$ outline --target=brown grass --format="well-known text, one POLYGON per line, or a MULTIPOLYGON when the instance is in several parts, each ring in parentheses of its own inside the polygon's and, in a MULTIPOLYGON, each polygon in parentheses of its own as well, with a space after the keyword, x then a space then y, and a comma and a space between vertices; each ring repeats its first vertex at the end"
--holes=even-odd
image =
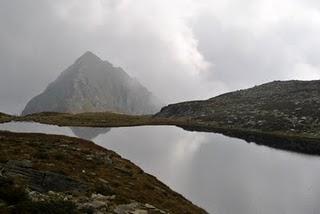
POLYGON ((65 136, 29 133, 16 133, 0 131, 0 151, 1 162, 5 162, 9 160, 31 160, 33 164, 33 168, 37 170, 54 172, 63 174, 88 185, 90 187, 87 193, 89 195, 94 192, 102 191, 106 194, 116 194, 116 203, 120 204, 129 202, 133 200, 143 203, 148 203, 171 213, 205 213, 205 211, 194 205, 179 194, 173 191, 154 177, 146 173, 128 160, 124 159, 114 152, 103 148, 90 141, 65 136), (108 186, 102 189, 100 178, 108 182, 108 186), (46 155, 38 155, 43 153, 46 155), (113 162, 107 161, 107 159, 113 162))
POLYGON ((44 112, 25 116, 14 119, 17 121, 30 121, 61 126, 71 126, 94 127, 120 127, 131 126, 154 125, 175 125, 178 121, 164 118, 155 118, 151 115, 130 115, 114 113, 107 112, 99 113, 84 113, 76 114, 64 113, 60 113, 44 112))

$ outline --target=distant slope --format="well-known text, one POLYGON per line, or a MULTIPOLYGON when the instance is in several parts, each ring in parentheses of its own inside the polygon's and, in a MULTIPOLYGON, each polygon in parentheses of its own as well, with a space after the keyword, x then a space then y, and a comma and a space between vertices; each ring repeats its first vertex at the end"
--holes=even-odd
POLYGON ((46 111, 55 112, 68 112, 72 113, 89 112, 95 112, 112 111, 131 114, 151 114, 157 112, 160 108, 160 102, 143 86, 136 80, 132 78, 122 69, 114 66, 108 62, 102 60, 90 52, 86 52, 72 65, 67 69, 53 82, 48 86, 44 92, 30 100, 23 111, 22 115, 46 111))
POLYGON ((14 117, 0 112, 0 123, 8 122, 12 120, 14 117))
POLYGON ((248 89, 228 93, 203 101, 196 101, 173 104, 163 108, 155 117, 176 118, 183 118, 221 127, 248 129, 256 129, 262 131, 277 131, 297 133, 308 133, 312 135, 317 135, 320 130, 320 120, 319 116, 320 110, 320 81, 277 81, 265 84, 248 89))

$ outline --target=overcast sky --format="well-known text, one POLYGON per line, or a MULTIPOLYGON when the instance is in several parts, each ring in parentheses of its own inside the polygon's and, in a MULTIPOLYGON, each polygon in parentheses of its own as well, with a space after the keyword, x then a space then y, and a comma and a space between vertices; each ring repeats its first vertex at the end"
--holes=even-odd
POLYGON ((158 97, 168 103, 187 100, 208 98, 234 89, 245 88, 273 80, 300 79, 318 79, 320 75, 320 2, 315 0, 147 0, 0 0, 0 112, 20 113, 28 100, 39 93, 65 69, 88 49, 117 66, 123 67, 130 75, 135 77, 158 97))

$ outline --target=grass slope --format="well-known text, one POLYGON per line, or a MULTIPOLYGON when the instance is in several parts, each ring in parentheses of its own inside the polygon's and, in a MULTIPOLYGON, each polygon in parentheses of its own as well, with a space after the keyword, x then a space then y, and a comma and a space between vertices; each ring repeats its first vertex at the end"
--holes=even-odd
POLYGON ((0 123, 10 122, 10 121, 16 117, 9 115, 2 113, 0 113, 0 123))
MULTIPOLYGON (((160 209, 170 213, 205 213, 205 211, 194 205, 179 194, 175 192, 152 176, 143 172, 140 168, 135 165, 128 160, 124 159, 114 152, 103 148, 97 145, 92 142, 80 139, 56 135, 52 135, 31 133, 16 133, 0 131, 0 164, 18 160, 22 161, 27 160, 32 163, 32 170, 38 170, 57 173, 64 175, 84 184, 88 187, 84 193, 72 192, 67 194, 72 194, 73 198, 67 201, 73 203, 79 198, 87 197, 94 193, 99 193, 105 195, 113 195, 116 197, 111 201, 107 203, 110 210, 121 204, 129 203, 132 200, 145 204, 146 203, 151 204, 160 209)), ((7 199, 0 196, 0 212, 7 202, 11 206, 7 199)), ((23 180, 21 187, 28 186, 28 180, 23 180)), ((0 187, 3 176, 0 172, 0 187)), ((7 191, 15 191, 14 189, 10 188, 7 191)))

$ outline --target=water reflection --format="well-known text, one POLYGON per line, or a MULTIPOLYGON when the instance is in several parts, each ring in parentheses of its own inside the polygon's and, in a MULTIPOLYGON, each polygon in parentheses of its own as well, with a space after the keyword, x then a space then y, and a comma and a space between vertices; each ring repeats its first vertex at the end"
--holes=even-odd
MULTIPOLYGON (((320 194, 320 158, 277 150, 253 144, 249 144, 242 140, 227 137, 218 134, 190 132, 174 127, 133 127, 131 128, 114 128, 106 134, 101 134, 92 140, 98 144, 115 151, 157 177, 172 188, 185 196, 196 204, 201 206, 211 213, 228 214, 232 213, 243 214, 251 214, 288 213, 292 214, 309 213, 320 213, 320 205, 318 201, 320 194)), ((36 124, 2 124, 0 129, 9 129, 15 131, 38 131, 75 136, 69 129, 36 124)))
POLYGON ((102 134, 105 134, 111 130, 110 128, 92 128, 76 127, 72 127, 69 129, 71 129, 74 135, 80 138, 84 139, 91 140, 97 137, 102 134))
POLYGON ((42 125, 37 123, 21 122, 10 122, 12 123, 0 124, 0 130, 6 130, 18 132, 37 132, 51 134, 58 134, 70 136, 74 137, 78 137, 89 140, 92 140, 96 138, 100 135, 102 134, 106 134, 112 129, 108 128, 98 128, 70 127, 70 128, 51 125, 42 125))

